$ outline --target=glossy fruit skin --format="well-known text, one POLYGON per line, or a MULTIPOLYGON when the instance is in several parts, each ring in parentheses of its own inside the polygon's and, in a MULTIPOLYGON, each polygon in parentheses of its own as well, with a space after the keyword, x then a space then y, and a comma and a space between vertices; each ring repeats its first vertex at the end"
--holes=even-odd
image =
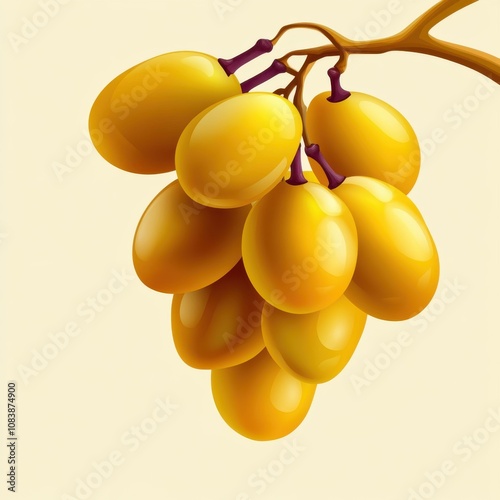
POLYGON ((277 187, 253 206, 244 226, 242 244, 243 261, 250 280, 257 291, 271 305, 286 312, 301 314, 317 311, 330 305, 344 293, 353 275, 357 254, 357 236, 354 221, 347 207, 336 195, 320 184, 310 183, 294 186, 282 181, 277 187))
POLYGON ((221 208, 228 208, 242 206, 253 202, 263 196, 279 183, 294 158, 300 143, 302 131, 302 123, 299 112, 289 101, 273 93, 252 92, 227 99, 208 108, 194 118, 184 130, 179 140, 176 151, 176 169, 181 186, 191 198, 204 205, 221 208))
POLYGON ((245 219, 250 210, 250 206, 227 210, 214 209, 198 205, 185 194, 176 179, 157 195, 146 209, 138 224, 133 243, 133 261, 137 275, 146 286, 158 291, 168 293, 185 293, 205 287, 221 278, 241 259, 241 235, 245 219))
POLYGON ((234 75, 228 76, 214 57, 199 52, 181 51, 167 53, 142 62, 121 74, 109 83, 98 96, 90 112, 89 127, 94 145, 101 155, 114 166, 127 171, 144 174, 153 174, 175 170, 174 158, 176 145, 182 131, 192 118, 208 106, 234 95, 241 94, 241 86, 234 75))
POLYGON ((228 425, 240 434, 248 438, 261 441, 277 439, 285 436, 292 432, 303 420, 308 412, 314 396, 316 385, 302 382, 283 370, 273 361, 265 348, 260 354, 245 363, 225 369, 212 371, 211 381, 213 398, 219 413, 228 425))
POLYGON ((171 320, 173 339, 178 353, 182 360, 192 367, 200 369, 219 369, 240 364, 256 356, 264 347, 261 329, 262 309, 267 306, 254 289, 248 279, 241 260, 230 272, 214 283, 205 288, 184 294, 175 294, 172 301, 171 320))
MULTIPOLYGON (((333 103, 328 101, 329 91, 318 95, 311 101, 306 117, 307 130, 311 141, 320 145, 322 154, 337 173, 347 177, 352 176, 364 176, 373 177, 393 185, 404 193, 409 193, 417 179, 420 167, 420 147, 414 131, 409 123, 401 113, 385 102, 370 95, 353 91, 350 97, 340 102, 333 103)), ((326 177, 317 163, 310 159, 311 166, 323 184, 327 185, 326 177)))
POLYGON ((308 314, 291 314, 275 309, 269 314, 263 316, 262 329, 265 344, 268 351, 276 363, 282 368, 295 377, 306 382, 318 384, 326 382, 332 379, 340 373, 349 361, 357 346, 365 326, 367 315, 351 303, 346 297, 342 296, 331 305, 320 311, 308 314))
POLYGON ((404 320, 416 315, 426 307, 434 295, 439 279, 439 262, 437 250, 431 235, 418 209, 406 195, 387 183, 366 177, 355 176, 346 179, 342 185, 335 189, 335 193, 345 202, 354 217, 358 233, 358 260, 352 281, 346 291, 346 297, 358 307, 370 315, 385 320, 404 320))

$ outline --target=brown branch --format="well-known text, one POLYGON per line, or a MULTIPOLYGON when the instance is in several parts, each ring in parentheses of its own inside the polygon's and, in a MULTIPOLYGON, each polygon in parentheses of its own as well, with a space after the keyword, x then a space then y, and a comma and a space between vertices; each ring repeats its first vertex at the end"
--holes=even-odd
MULTIPOLYGON (((472 48, 440 40, 430 35, 428 31, 448 16, 478 0, 442 0, 427 11, 406 28, 396 35, 372 41, 359 42, 351 40, 324 26, 311 23, 300 23, 283 26, 273 43, 289 30, 297 28, 307 28, 321 31, 333 44, 313 48, 291 51, 280 59, 287 64, 288 59, 294 56, 309 56, 312 63, 327 56, 341 56, 337 65, 345 66, 348 54, 379 54, 394 51, 401 51, 421 53, 445 59, 470 68, 486 76, 496 82, 500 84, 500 58, 472 48)), ((337 68, 342 72, 343 68, 337 68)))
MULTIPOLYGON (((304 28, 318 31, 326 37, 337 50, 337 53, 340 57, 335 67, 342 73, 345 69, 347 65, 348 53, 344 48, 344 45, 348 44, 350 40, 328 27, 323 25, 312 23, 295 23, 293 24, 287 25, 281 28, 277 35, 271 40, 271 41, 274 46, 286 32, 292 29, 304 28)), ((280 60, 288 67, 288 58, 286 55, 280 60)))
MULTIPOLYGON (((303 64, 295 81, 296 83, 296 88, 293 102, 299 113, 301 115, 302 121, 305 125, 306 121, 307 108, 304 102, 303 97, 304 88, 305 84, 305 80, 314 63, 308 56, 303 64)), ((306 147, 310 145, 310 141, 308 135, 306 127, 304 125, 303 130, 303 137, 304 143, 306 147)))
POLYGON ((454 13, 471 4, 479 0, 442 0, 427 11, 418 18, 403 31, 414 33, 418 36, 422 34, 428 34, 431 29, 440 22, 454 13))

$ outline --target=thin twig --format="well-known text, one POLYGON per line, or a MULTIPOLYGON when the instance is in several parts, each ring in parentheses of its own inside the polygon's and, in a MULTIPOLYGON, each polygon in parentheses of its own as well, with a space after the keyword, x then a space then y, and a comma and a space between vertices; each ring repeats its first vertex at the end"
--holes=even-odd
POLYGON ((340 56, 337 66, 346 63, 348 54, 379 54, 394 51, 401 51, 421 53, 445 59, 470 68, 486 76, 496 82, 500 84, 500 58, 472 48, 437 39, 429 34, 429 30, 441 21, 461 9, 477 1, 478 0, 443 0, 432 7, 406 28, 396 35, 372 41, 354 41, 341 35, 327 27, 311 23, 298 23, 285 26, 281 29, 275 40, 279 39, 283 34, 292 29, 301 28, 313 29, 321 32, 331 40, 331 44, 318 47, 291 51, 280 59, 286 63, 292 56, 307 56, 314 62, 324 57, 335 56, 340 56))
POLYGON ((305 125, 306 121, 307 108, 304 102, 303 98, 303 94, 304 90, 305 80, 309 72, 312 68, 314 63, 310 58, 307 57, 300 70, 296 80, 296 89, 293 102, 300 114, 304 124, 303 131, 303 138, 305 146, 307 147, 311 144, 308 135, 307 129, 305 125))

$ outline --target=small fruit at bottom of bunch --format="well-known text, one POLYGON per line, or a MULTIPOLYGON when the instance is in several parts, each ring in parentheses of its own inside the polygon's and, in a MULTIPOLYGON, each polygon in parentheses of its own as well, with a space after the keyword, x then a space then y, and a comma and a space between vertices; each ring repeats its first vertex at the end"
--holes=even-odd
MULTIPOLYGON (((332 81, 332 92, 325 92, 314 97, 309 106, 306 117, 306 125, 311 142, 319 144, 324 157, 337 173, 344 176, 364 176, 376 178, 393 185, 406 194, 411 190, 417 179, 420 167, 420 150, 418 140, 412 126, 401 113, 385 102, 373 96, 358 92, 349 93, 340 88, 339 78, 340 74, 334 70, 329 70, 332 81)), ((314 160, 310 159, 311 166, 322 184, 329 185, 321 168, 314 160)))
POLYGON ((345 203, 325 186, 313 183, 293 185, 283 181, 253 206, 244 226, 242 242, 243 261, 249 278, 255 288, 268 303, 285 312, 303 314, 320 310, 330 305, 342 295, 350 282, 355 268, 357 255, 357 235, 354 221, 345 203))
POLYGON ((262 310, 266 305, 254 289, 248 279, 241 260, 229 273, 205 288, 183 294, 175 294, 172 303, 171 316, 173 340, 177 351, 182 360, 192 367, 200 369, 220 369, 243 363, 256 356, 264 347, 261 329, 262 310))
POLYGON ((339 374, 347 364, 354 352, 362 335, 366 323, 367 315, 351 303, 345 296, 341 296, 337 301, 320 311, 307 314, 291 314, 275 309, 262 317, 262 331, 266 348, 273 359, 279 366, 295 377, 305 382, 317 384, 327 382, 339 374))
POLYGON ((133 261, 136 273, 145 285, 159 292, 172 293, 185 293, 205 287, 218 280, 232 269, 241 258, 241 239, 244 222, 250 210, 250 206, 224 210, 211 208, 199 205, 186 195, 176 179, 157 195, 146 209, 138 224, 133 243, 133 261))
POLYGON ((355 221, 358 235, 358 257, 352 281, 344 294, 355 305, 370 315, 385 320, 404 320, 416 315, 426 307, 434 295, 439 279, 439 262, 438 255, 434 242, 421 214, 411 200, 395 187, 377 179, 359 176, 355 176, 347 178, 334 192, 347 206, 355 221))
POLYGON ((153 174, 175 170, 174 159, 176 144, 184 128, 195 115, 214 103, 241 93, 240 84, 234 75, 229 76, 215 57, 198 52, 181 51, 168 53, 149 59, 127 70, 110 82, 98 96, 91 109, 89 120, 89 128, 94 146, 107 161, 120 169, 141 174, 153 174))
POLYGON ((180 136, 175 155, 176 169, 180 184, 186 193, 194 200, 205 205, 220 208, 229 208, 242 206, 258 200, 279 183, 292 162, 300 143, 302 131, 302 122, 299 112, 291 102, 276 94, 261 92, 252 92, 231 97, 209 107, 196 116, 186 127, 180 136))
POLYGON ((247 362, 231 367, 212 371, 211 381, 213 398, 218 411, 227 424, 234 430, 245 437, 255 440, 271 440, 283 437, 295 430, 305 417, 309 410, 316 390, 316 385, 303 382, 294 377, 277 365, 265 348, 261 353, 247 362))

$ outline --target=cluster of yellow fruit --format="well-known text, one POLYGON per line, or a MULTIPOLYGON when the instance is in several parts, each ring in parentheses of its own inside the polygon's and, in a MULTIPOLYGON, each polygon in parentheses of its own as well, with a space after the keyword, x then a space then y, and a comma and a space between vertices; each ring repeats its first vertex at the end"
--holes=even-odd
POLYGON ((440 273, 436 247, 419 211, 407 196, 418 175, 418 142, 412 129, 403 116, 387 104, 369 95, 340 91, 338 73, 330 72, 333 91, 318 95, 311 101, 305 119, 290 101, 275 93, 250 92, 250 85, 240 84, 232 73, 241 64, 270 49, 266 41, 259 41, 251 52, 229 61, 194 52, 168 53, 135 66, 112 81, 97 98, 90 115, 90 128, 102 130, 94 144, 105 159, 123 170, 146 174, 176 170, 178 178, 162 190, 147 208, 139 222, 133 244, 133 261, 138 276, 149 288, 173 295, 171 316, 173 340, 181 359, 194 368, 212 370, 212 390, 215 404, 224 420, 239 433, 256 441, 284 437, 299 425, 310 408, 317 384, 331 380, 345 367, 357 346, 368 315, 387 320, 404 320, 420 312, 433 297, 440 273), (310 143, 305 148, 314 172, 302 172, 300 145, 305 126, 310 143))

